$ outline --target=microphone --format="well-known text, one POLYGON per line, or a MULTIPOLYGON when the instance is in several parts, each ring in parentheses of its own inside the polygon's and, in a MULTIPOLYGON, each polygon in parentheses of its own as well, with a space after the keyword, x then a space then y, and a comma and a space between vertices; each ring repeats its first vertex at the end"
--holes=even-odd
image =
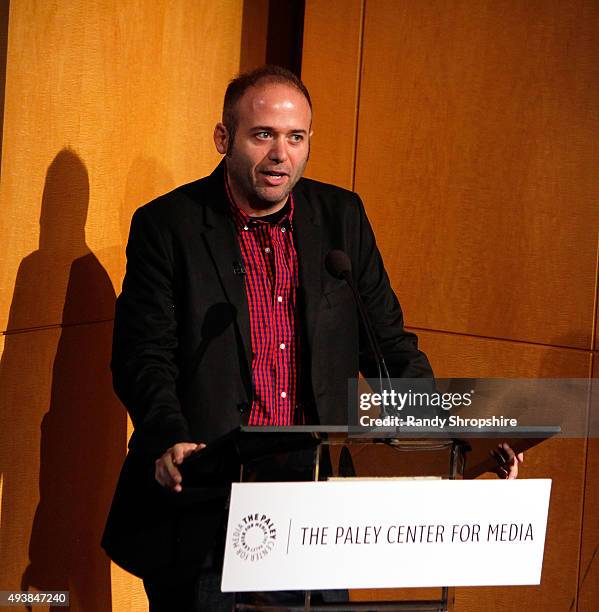
POLYGON ((351 275, 351 261, 345 252, 341 250, 330 250, 325 258, 325 266, 328 272, 334 277, 340 279, 345 279, 346 275, 351 275))
POLYGON ((340 279, 345 280, 351 289, 353 295, 372 350, 377 364, 381 394, 383 390, 382 374, 384 374, 389 384, 389 389, 392 389, 389 373, 379 344, 376 337, 371 323, 351 272, 351 262, 347 254, 341 250, 332 250, 325 256, 325 266, 328 272, 334 277, 340 279))
POLYGON ((246 271, 243 262, 239 261, 234 261, 233 264, 233 273, 238 276, 241 276, 246 275, 246 271))

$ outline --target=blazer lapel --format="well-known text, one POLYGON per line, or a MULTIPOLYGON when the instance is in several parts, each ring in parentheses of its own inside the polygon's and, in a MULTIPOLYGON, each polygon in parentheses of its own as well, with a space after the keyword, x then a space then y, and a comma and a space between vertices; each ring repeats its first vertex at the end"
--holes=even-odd
POLYGON ((298 303, 299 309, 303 309, 304 313, 305 336, 311 350, 313 345, 313 337, 317 321, 318 309, 321 298, 322 290, 321 282, 323 261, 322 254, 322 237, 320 221, 320 216, 312 203, 305 196, 300 182, 293 191, 294 203, 294 234, 299 263, 299 280, 298 303))
POLYGON ((247 372, 251 372, 251 336, 249 310, 245 285, 245 275, 242 271, 242 257, 233 220, 228 209, 229 205, 224 187, 224 176, 221 162, 211 175, 212 189, 205 207, 205 229, 203 236, 207 250, 213 262, 226 299, 234 309, 233 315, 238 327, 238 331, 246 360, 247 372))

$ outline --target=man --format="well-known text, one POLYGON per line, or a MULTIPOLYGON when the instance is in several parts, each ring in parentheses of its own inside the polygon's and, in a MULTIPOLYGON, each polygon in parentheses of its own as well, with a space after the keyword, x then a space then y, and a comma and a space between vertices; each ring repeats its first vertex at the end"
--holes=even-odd
MULTIPOLYGON (((222 120, 213 131, 216 149, 226 157, 210 176, 177 189, 140 208, 133 217, 127 252, 127 272, 116 310, 112 367, 116 392, 127 407, 135 428, 103 540, 107 553, 125 569, 142 576, 153 610, 173 609, 173 597, 180 596, 179 609, 215 610, 230 603, 218 590, 220 540, 225 520, 224 501, 215 497, 187 498, 179 467, 186 458, 243 423, 286 425, 301 423, 345 424, 348 380, 358 375, 375 376, 376 364, 363 336, 349 286, 324 270, 326 253, 336 248, 345 251, 392 377, 432 377, 427 357, 417 348, 416 337, 404 330, 402 312, 392 290, 361 201, 356 194, 334 186, 301 178, 310 150, 312 107, 307 89, 292 73, 277 67, 265 67, 233 79, 226 92, 222 120)), ((511 455, 512 470, 517 469, 517 459, 511 455)))

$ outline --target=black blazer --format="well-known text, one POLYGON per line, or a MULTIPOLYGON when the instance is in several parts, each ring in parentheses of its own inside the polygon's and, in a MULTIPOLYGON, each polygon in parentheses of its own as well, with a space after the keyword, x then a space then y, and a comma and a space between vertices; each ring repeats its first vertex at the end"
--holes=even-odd
MULTIPOLYGON (((184 510, 176 494, 165 493, 151 477, 153 461, 177 441, 209 442, 239 426, 247 416, 252 402, 250 325, 244 276, 239 274, 240 251, 225 192, 222 162, 210 176, 180 187, 138 209, 133 216, 127 250, 127 267, 121 295, 117 298, 112 363, 114 387, 133 420, 134 430, 102 543, 110 556, 126 569, 138 575, 199 560, 212 543, 210 535, 222 521, 222 504, 201 504, 206 520, 197 521, 197 508, 184 510), (181 517, 188 511, 189 524, 181 517)), ((350 258, 354 277, 378 338, 392 377, 429 377, 433 375, 426 356, 418 350, 416 337, 404 330, 401 308, 392 290, 361 200, 354 192, 308 179, 300 179, 293 191, 294 203, 293 234, 299 262, 298 314, 302 336, 302 396, 309 419, 319 424, 343 424, 347 422, 347 380, 361 373, 376 378, 376 366, 357 315, 351 292, 345 281, 334 278, 323 267, 327 252, 341 248, 350 258)))

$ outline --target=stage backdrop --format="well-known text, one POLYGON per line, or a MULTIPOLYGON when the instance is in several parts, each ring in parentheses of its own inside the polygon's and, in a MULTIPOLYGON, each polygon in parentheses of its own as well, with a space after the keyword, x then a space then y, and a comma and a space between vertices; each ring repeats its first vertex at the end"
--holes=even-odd
MULTIPOLYGON (((361 194, 409 326, 419 334, 422 345, 439 376, 542 377, 590 377, 594 363, 597 377, 597 271, 599 212, 599 2, 584 0, 566 2, 467 0, 306 0, 302 74, 314 100, 314 140, 309 175, 320 180, 335 181, 361 194)), ((554 611, 595 609, 599 598, 599 519, 599 449, 595 441, 581 439, 547 442, 527 454, 523 476, 554 478, 542 585, 538 587, 457 589, 457 610, 476 612, 483 609, 554 611)))
POLYGON ((120 290, 124 269, 124 247, 133 210, 174 186, 208 174, 219 158, 212 143, 212 128, 219 118, 225 84, 239 69, 242 32, 243 0, 59 1, 2 1, 2 66, 5 72, 0 208, 0 340, 0 488, 1 494, 0 589, 69 589, 72 609, 83 612, 147 611, 147 602, 140 582, 111 565, 98 544, 126 446, 128 429, 125 411, 111 391, 109 364, 114 299, 120 290))
MULTIPOLYGON (((129 432, 124 410, 112 393, 108 367, 113 309, 124 271, 124 246, 133 209, 156 195, 209 172, 217 160, 210 137, 229 77, 272 56, 265 37, 277 24, 269 0, 162 0, 37 2, 0 0, 0 107, 3 126, 0 209, 0 588, 69 588, 73 610, 141 612, 148 609, 140 583, 109 563, 97 545, 129 432)), ((599 5, 592 0, 570 2, 461 0, 306 0, 302 73, 316 103, 310 176, 361 191, 409 324, 417 331, 439 375, 579 377, 599 376, 597 328, 597 265, 599 104, 599 5)), ((506 610, 591 610, 599 599, 598 520, 599 447, 584 440, 545 443, 527 456, 525 475, 555 478, 542 586, 457 591, 458 611, 500 607, 506 610)))

